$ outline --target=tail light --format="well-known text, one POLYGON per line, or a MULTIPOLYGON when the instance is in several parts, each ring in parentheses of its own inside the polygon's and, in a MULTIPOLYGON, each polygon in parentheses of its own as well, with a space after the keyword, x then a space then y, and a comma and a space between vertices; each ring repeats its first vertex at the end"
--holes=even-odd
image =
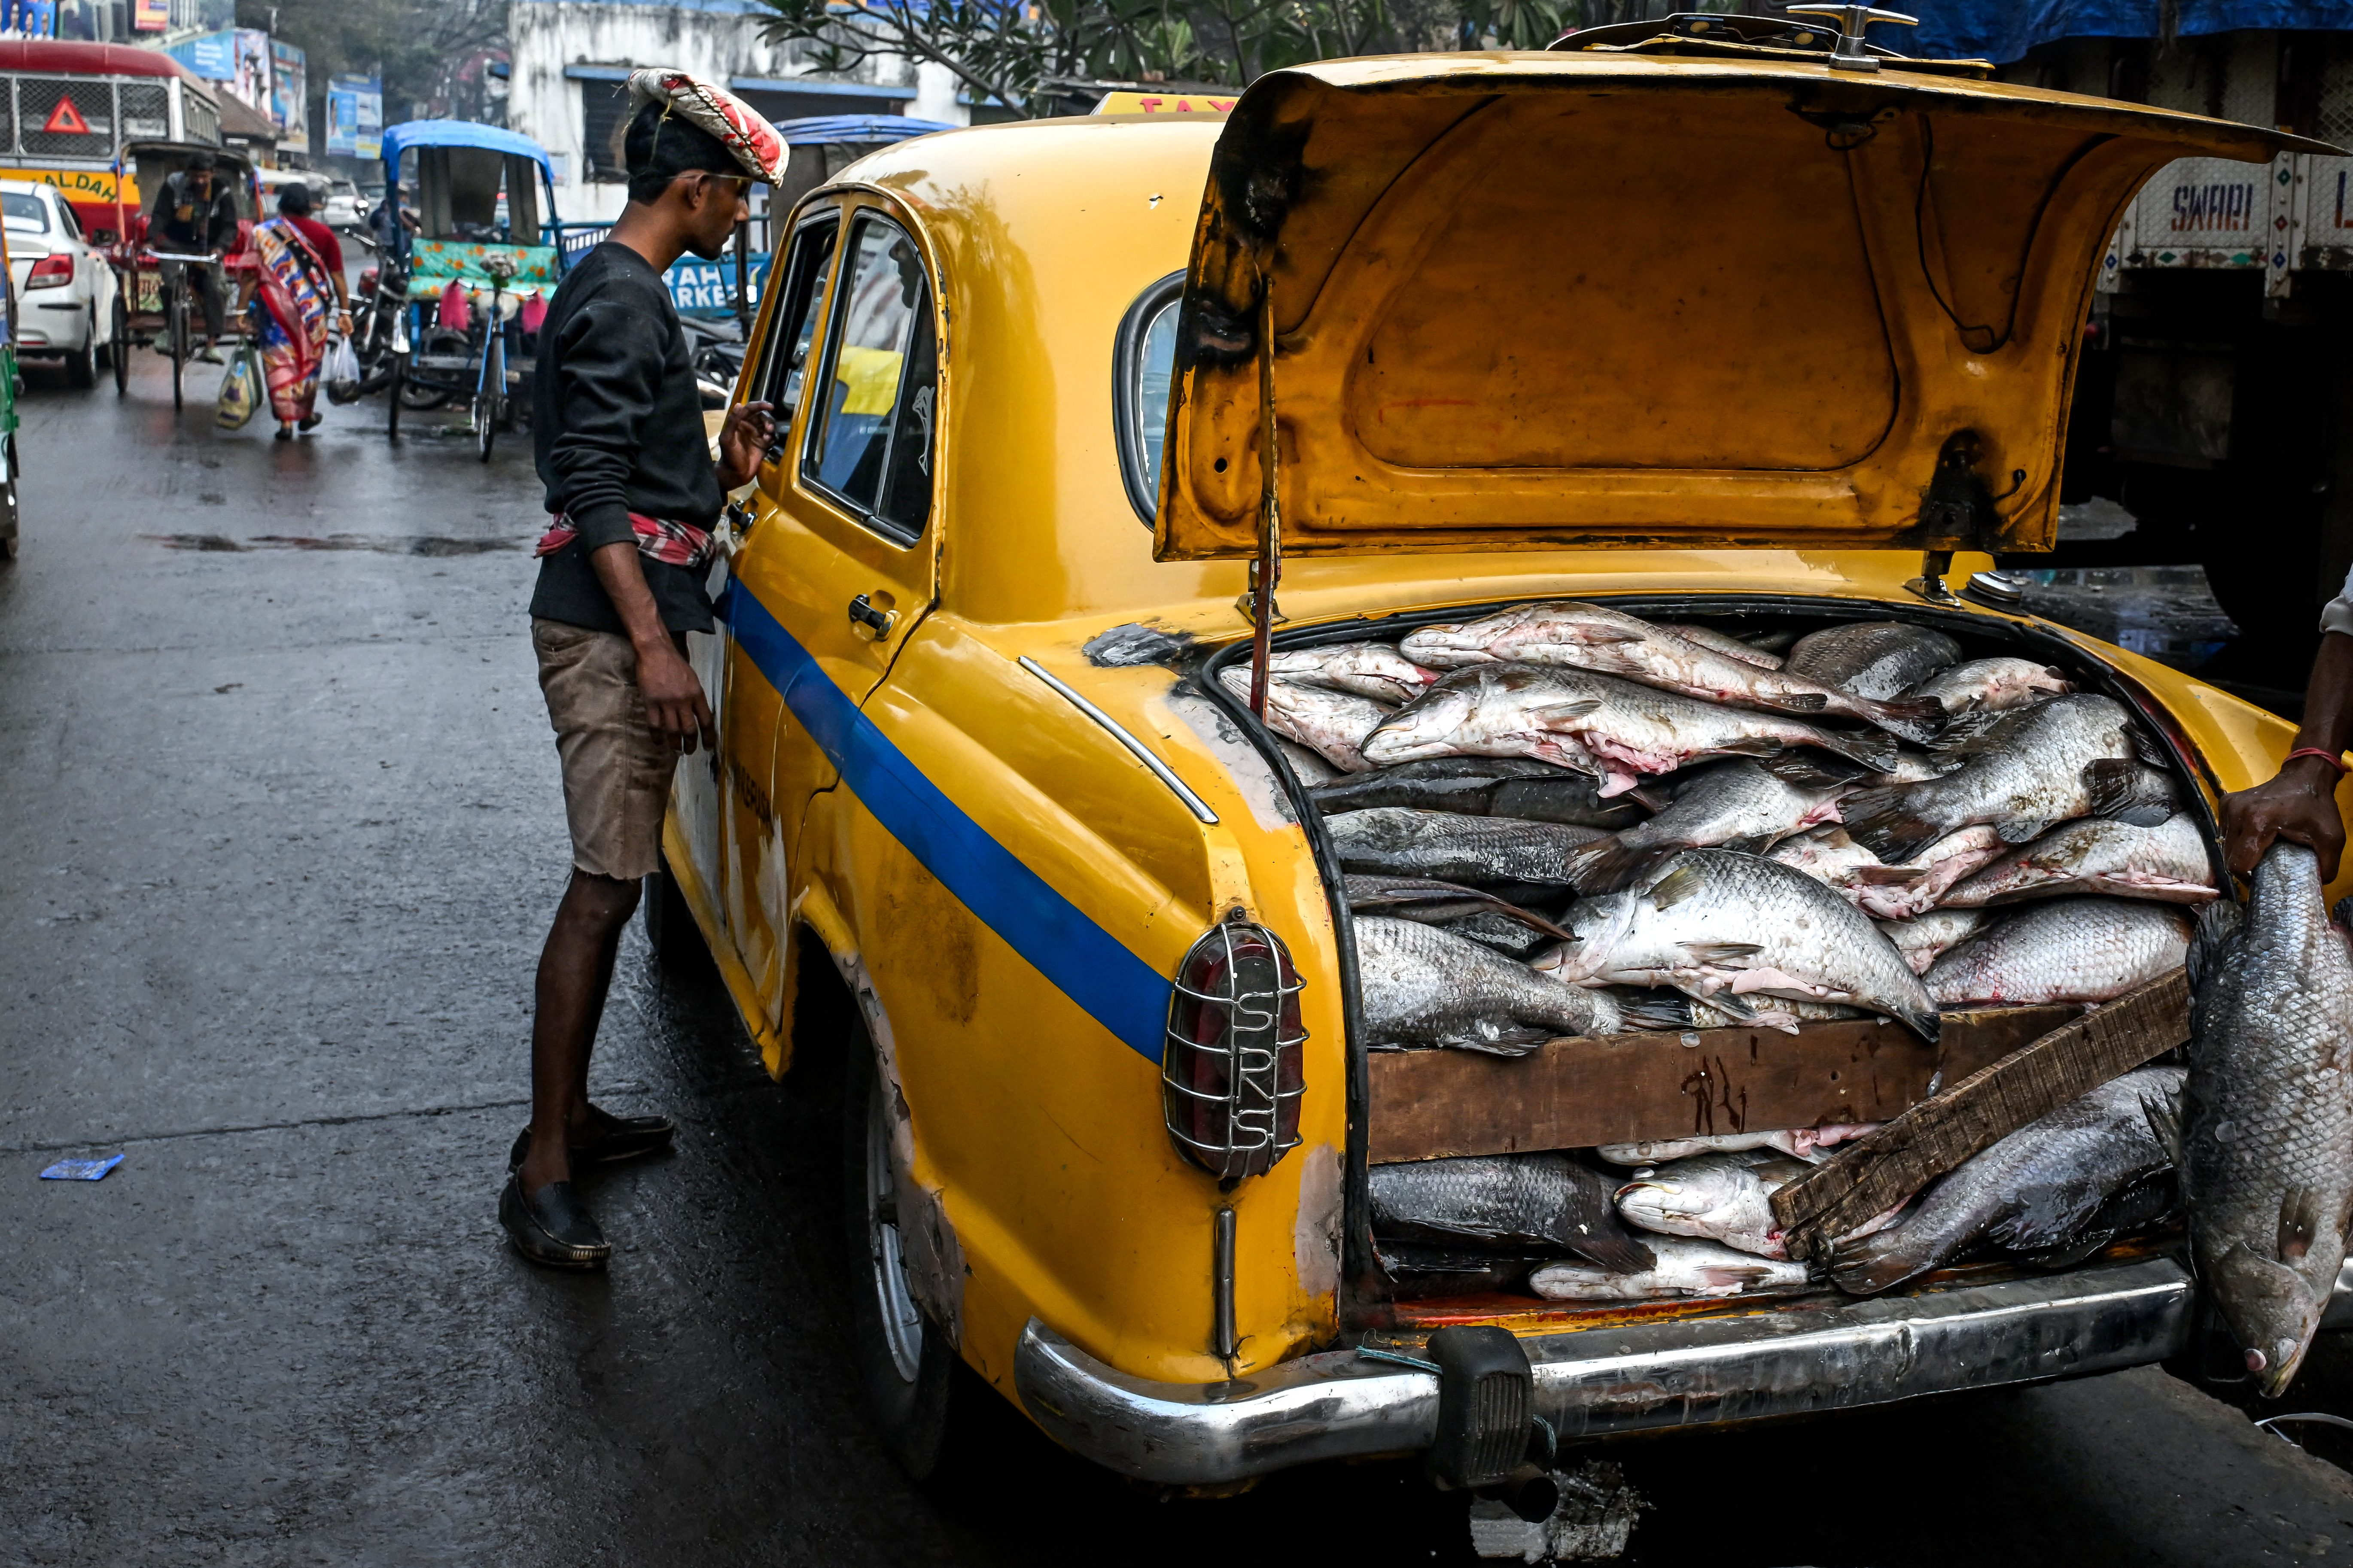
POLYGON ((1204 935, 1187 953, 1178 973, 1171 1000, 1163 1059, 1165 1123, 1187 1159, 1223 1180, 1263 1173, 1299 1142, 1299 1101, 1303 1086, 1299 975, 1282 941, 1271 931, 1237 915, 1204 935))
POLYGON ((73 273, 73 259, 69 254, 54 254, 39 259, 31 269, 26 285, 28 290, 70 285, 73 273))

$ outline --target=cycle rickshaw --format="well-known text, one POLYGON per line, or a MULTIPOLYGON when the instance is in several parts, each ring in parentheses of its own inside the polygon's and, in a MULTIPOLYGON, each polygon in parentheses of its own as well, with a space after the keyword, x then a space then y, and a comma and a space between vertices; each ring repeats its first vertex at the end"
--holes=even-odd
MULTIPOLYGON (((191 312, 195 305, 187 268, 217 261, 223 269, 223 295, 233 298, 238 273, 252 268, 248 235, 259 211, 251 161, 235 151, 197 142, 137 142, 124 144, 116 167, 118 194, 127 178, 139 194, 140 211, 122 211, 117 226, 118 240, 107 249, 120 296, 111 346, 118 395, 127 394, 131 349, 155 343, 172 357, 174 407, 184 405, 184 379, 192 342, 191 312), (167 244, 158 248, 150 229, 167 179, 183 169, 198 152, 215 160, 216 184, 232 192, 239 218, 234 245, 219 256, 180 252, 167 244)), ((224 300, 223 335, 236 331, 224 300)))
POLYGON ((487 460, 499 430, 513 428, 515 408, 526 405, 531 361, 524 340, 534 334, 564 267, 555 237, 552 168, 546 150, 518 132, 466 121, 424 120, 388 126, 382 134, 388 200, 398 200, 406 158, 416 184, 417 229, 398 226, 396 255, 385 258, 378 289, 397 289, 401 312, 395 323, 388 426, 396 441, 402 410, 423 411, 467 396, 479 452, 487 460))

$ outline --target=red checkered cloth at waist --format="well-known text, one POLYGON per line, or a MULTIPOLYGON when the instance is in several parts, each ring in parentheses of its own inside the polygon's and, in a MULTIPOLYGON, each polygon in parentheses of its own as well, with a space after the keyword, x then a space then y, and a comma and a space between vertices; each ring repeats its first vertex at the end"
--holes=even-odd
MULTIPOLYGON (((628 514, 640 554, 670 564, 693 569, 706 564, 713 552, 711 531, 680 521, 658 519, 632 512, 628 514)), ((571 544, 577 537, 577 528, 565 517, 557 513, 535 547, 534 557, 544 557, 571 544)))

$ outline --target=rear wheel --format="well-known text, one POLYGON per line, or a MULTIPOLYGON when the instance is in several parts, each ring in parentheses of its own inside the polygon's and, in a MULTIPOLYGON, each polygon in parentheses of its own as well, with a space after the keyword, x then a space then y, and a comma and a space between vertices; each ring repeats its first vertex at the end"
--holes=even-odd
POLYGON ((184 407, 184 386, 185 367, 191 350, 186 289, 187 285, 184 281, 173 289, 168 307, 167 334, 172 367, 173 399, 175 411, 184 407))
POLYGON ((907 1278, 898 1218, 888 1096, 861 1026, 854 1042, 843 1099, 844 1234, 854 1359, 871 1415, 893 1458, 912 1479, 927 1479, 938 1465, 950 1423, 957 1354, 915 1300, 907 1278))
POLYGON ((98 329, 94 306, 88 321, 84 342, 79 348, 68 353, 65 367, 69 385, 77 390, 86 390, 96 386, 98 375, 98 329))
POLYGON ((132 349, 129 327, 129 314, 119 297, 112 313, 109 355, 118 395, 127 395, 129 374, 129 361, 132 349))
POLYGON ((388 439, 397 441, 399 419, 406 395, 408 355, 405 353, 393 355, 388 391, 388 439))
POLYGON ((505 403, 505 369, 502 335, 494 330, 486 335, 479 382, 472 409, 479 456, 485 464, 489 461, 505 403))

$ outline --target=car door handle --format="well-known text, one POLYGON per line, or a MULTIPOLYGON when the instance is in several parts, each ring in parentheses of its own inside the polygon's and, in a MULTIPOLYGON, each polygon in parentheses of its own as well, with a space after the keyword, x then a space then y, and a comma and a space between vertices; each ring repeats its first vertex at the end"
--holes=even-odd
POLYGON ((849 609, 849 616, 853 625, 868 628, 877 639, 886 636, 895 621, 895 613, 880 609, 872 605, 869 595, 861 593, 851 601, 849 609))

